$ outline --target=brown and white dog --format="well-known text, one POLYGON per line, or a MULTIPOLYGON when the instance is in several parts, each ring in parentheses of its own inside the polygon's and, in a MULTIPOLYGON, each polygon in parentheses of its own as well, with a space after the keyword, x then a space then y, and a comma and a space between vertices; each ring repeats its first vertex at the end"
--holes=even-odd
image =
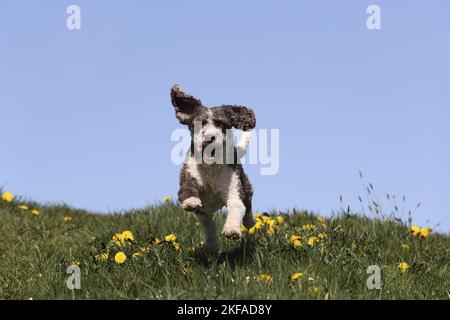
POLYGON ((239 160, 243 155, 251 137, 251 129, 255 128, 256 122, 254 112, 246 107, 225 105, 211 108, 203 106, 200 100, 181 91, 177 84, 171 88, 171 98, 178 120, 189 128, 191 135, 191 148, 187 155, 180 174, 180 189, 178 193, 179 202, 184 210, 193 211, 200 223, 205 236, 204 247, 207 252, 213 253, 219 251, 219 244, 214 217, 215 212, 225 206, 227 207, 227 215, 222 234, 230 239, 241 239, 241 223, 247 228, 252 227, 255 223, 252 211, 252 204, 253 188, 239 160), (241 140, 236 146, 233 144, 232 127, 244 131, 241 140))

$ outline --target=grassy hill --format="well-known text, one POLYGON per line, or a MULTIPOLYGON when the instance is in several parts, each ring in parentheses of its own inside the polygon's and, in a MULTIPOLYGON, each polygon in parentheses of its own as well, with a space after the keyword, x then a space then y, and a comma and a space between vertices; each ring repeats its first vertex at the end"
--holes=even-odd
MULTIPOLYGON (((11 202, 0 201, 0 299, 253 299, 450 299, 450 237, 433 233, 421 235, 418 229, 412 234, 410 228, 397 222, 376 220, 347 214, 325 219, 305 212, 291 212, 287 215, 273 213, 270 217, 260 216, 258 227, 247 232, 241 243, 222 239, 222 252, 216 257, 206 257, 200 249, 201 233, 195 217, 169 202, 152 207, 114 215, 98 215, 64 206, 41 206, 35 203, 24 203, 18 199, 11 202), (66 285, 66 268, 71 265, 79 265, 81 272, 81 290, 69 290, 66 285), (367 289, 367 268, 372 265, 380 266, 382 286, 380 291, 367 289)), ((218 213, 217 222, 222 225, 224 216, 218 213)))

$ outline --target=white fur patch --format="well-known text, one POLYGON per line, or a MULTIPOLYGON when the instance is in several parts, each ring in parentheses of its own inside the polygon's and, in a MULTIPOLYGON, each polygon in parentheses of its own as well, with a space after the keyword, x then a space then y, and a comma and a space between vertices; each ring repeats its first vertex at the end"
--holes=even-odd
POLYGON ((243 132, 241 137, 236 147, 237 148, 237 152, 239 159, 243 157, 245 154, 246 148, 250 142, 252 137, 252 131, 250 130, 243 132))
POLYGON ((241 232, 241 226, 243 218, 245 214, 246 209, 244 205, 240 196, 240 185, 238 176, 234 171, 229 184, 227 200, 227 207, 228 211, 227 216, 224 227, 222 233, 227 236, 231 236, 235 235, 240 236, 241 232))
POLYGON ((186 199, 185 199, 182 204, 182 208, 184 209, 191 208, 197 208, 202 206, 202 203, 200 199, 196 197, 190 197, 186 199))

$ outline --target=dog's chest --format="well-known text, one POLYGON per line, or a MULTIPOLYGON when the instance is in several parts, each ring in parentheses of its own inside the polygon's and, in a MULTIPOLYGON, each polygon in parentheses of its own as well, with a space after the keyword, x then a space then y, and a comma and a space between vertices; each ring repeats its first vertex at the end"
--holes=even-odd
POLYGON ((225 203, 231 186, 235 179, 233 178, 234 173, 232 169, 226 165, 218 165, 196 164, 190 162, 188 165, 188 171, 197 181, 199 185, 200 198, 202 202, 202 206, 205 211, 214 211, 220 209, 225 203))

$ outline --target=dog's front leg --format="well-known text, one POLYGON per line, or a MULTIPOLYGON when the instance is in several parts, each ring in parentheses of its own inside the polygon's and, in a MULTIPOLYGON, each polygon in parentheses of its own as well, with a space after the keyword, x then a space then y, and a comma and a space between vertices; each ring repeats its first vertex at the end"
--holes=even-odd
POLYGON ((204 248, 207 254, 212 254, 217 253, 219 249, 219 243, 217 235, 216 224, 214 220, 214 213, 204 213, 197 210, 196 212, 196 216, 200 223, 202 230, 204 234, 204 248))
POLYGON ((232 177, 230 186, 226 203, 228 211, 225 223, 223 229, 222 234, 230 239, 240 239, 241 235, 241 226, 243 218, 245 214, 246 209, 242 199, 240 195, 240 184, 235 176, 232 177))
POLYGON ((195 178, 189 173, 189 168, 186 164, 182 169, 180 175, 180 188, 178 194, 179 201, 183 209, 187 211, 195 211, 201 207, 202 205, 199 195, 199 181, 195 178))

